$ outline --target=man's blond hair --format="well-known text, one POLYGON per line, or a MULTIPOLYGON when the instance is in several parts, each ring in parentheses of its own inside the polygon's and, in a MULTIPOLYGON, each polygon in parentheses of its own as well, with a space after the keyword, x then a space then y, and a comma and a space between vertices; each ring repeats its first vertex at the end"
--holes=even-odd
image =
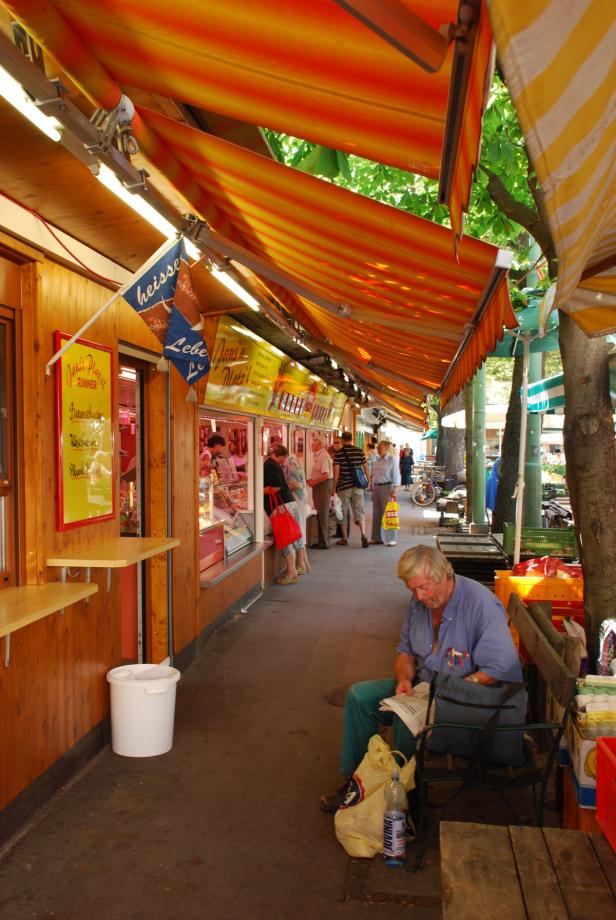
POLYGON ((397 571, 399 578, 406 582, 419 576, 423 575, 435 583, 446 577, 452 577, 454 573, 451 565, 447 559, 438 549, 425 545, 419 545, 406 550, 400 557, 398 562, 397 571))

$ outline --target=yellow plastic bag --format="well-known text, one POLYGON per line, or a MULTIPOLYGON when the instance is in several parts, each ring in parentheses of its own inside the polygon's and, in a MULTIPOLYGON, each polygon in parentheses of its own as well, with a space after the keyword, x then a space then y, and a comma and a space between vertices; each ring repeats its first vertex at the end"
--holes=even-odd
POLYGON ((400 780, 408 791, 414 788, 415 757, 408 761, 400 751, 392 751, 377 733, 370 739, 367 752, 352 778, 354 795, 347 796, 347 804, 340 807, 335 815, 335 832, 338 840, 351 857, 371 857, 383 852, 383 822, 385 806, 384 790, 386 782, 390 779, 392 770, 397 763, 394 753, 404 762, 404 766, 399 767, 400 780))
POLYGON ((399 513, 400 505, 394 500, 390 500, 386 506, 381 523, 383 529, 390 530, 400 530, 399 513))

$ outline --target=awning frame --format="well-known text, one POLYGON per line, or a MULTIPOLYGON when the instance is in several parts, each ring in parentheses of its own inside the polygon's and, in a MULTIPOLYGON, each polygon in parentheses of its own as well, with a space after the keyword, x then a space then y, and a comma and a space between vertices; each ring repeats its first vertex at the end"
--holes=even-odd
POLYGON ((491 301, 493 295, 513 264, 513 253, 509 250, 499 248, 493 270, 488 280, 477 309, 471 321, 466 325, 462 342, 460 344, 443 379, 441 390, 445 388, 450 377, 477 329, 491 301))

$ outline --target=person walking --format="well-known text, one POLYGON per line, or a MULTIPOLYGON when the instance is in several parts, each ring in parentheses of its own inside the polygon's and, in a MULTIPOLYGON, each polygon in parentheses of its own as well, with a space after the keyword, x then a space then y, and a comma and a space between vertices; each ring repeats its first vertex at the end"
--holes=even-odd
POLYGON ((313 503, 317 513, 318 541, 309 548, 329 549, 329 524, 330 500, 333 490, 333 465, 331 457, 325 447, 324 437, 319 433, 315 432, 312 436, 312 450, 313 456, 310 477, 307 481, 312 490, 313 503))
POLYGON ((391 442, 383 440, 377 446, 378 458, 374 464, 372 478, 372 501, 373 507, 371 543, 392 546, 396 546, 396 530, 383 529, 382 520, 387 504, 390 500, 394 501, 397 496, 397 489, 400 484, 399 460, 391 451, 391 442))
POLYGON ((405 446, 400 461, 401 484, 405 491, 409 491, 412 483, 413 468, 414 464, 413 452, 411 448, 405 446))
POLYGON ((355 470, 362 468, 367 480, 369 472, 365 456, 362 450, 354 445, 352 433, 344 431, 341 436, 342 448, 335 453, 333 462, 334 482, 334 488, 338 495, 342 505, 343 517, 341 523, 342 538, 337 541, 337 545, 348 545, 348 534, 347 513, 350 505, 354 519, 360 530, 362 548, 368 548, 369 544, 365 531, 364 491, 356 483, 355 470))

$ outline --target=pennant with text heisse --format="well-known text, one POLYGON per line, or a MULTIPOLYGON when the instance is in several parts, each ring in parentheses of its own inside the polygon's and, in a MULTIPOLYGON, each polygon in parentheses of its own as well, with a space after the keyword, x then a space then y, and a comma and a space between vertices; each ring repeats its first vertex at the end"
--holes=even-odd
POLYGON ((171 244, 155 262, 139 272, 126 290, 121 295, 138 313, 163 346, 163 355, 170 360, 188 383, 193 384, 209 371, 210 363, 208 350, 201 334, 203 324, 198 301, 194 292, 188 260, 182 239, 171 244))

